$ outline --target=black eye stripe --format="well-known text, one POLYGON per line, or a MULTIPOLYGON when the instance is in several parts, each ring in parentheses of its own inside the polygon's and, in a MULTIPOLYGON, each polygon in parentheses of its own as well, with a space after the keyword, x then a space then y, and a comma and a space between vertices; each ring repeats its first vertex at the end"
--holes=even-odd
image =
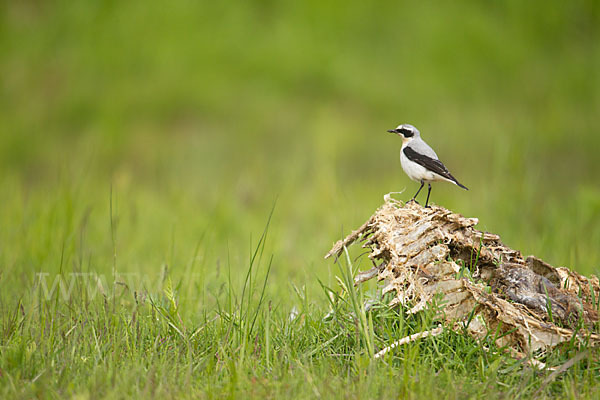
POLYGON ((406 137, 410 137, 414 136, 414 134, 412 130, 406 129, 401 129, 401 133, 406 137))

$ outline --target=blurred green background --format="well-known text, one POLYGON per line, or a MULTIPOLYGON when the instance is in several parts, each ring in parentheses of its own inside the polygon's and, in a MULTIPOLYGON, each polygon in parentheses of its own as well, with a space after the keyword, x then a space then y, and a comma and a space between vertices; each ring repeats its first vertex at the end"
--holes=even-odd
POLYGON ((466 192, 444 183, 433 186, 432 202, 480 220, 479 228, 500 234, 506 244, 557 265, 569 266, 587 274, 600 271, 600 131, 598 121, 600 106, 600 21, 597 1, 401 2, 181 1, 164 2, 23 1, 2 3, 0 39, 0 183, 2 187, 0 241, 3 293, 16 292, 31 286, 35 272, 91 271, 109 274, 115 265, 118 271, 158 275, 165 264, 179 280, 194 272, 197 292, 224 280, 222 269, 228 265, 236 274, 245 270, 248 257, 275 206, 266 249, 275 256, 268 292, 285 300, 291 284, 318 290, 317 277, 330 282, 336 268, 322 258, 333 242, 365 221, 390 191, 406 191, 398 197, 408 200, 419 186, 406 177, 399 166, 400 140, 385 131, 403 122, 417 126, 455 176, 471 190, 466 192))

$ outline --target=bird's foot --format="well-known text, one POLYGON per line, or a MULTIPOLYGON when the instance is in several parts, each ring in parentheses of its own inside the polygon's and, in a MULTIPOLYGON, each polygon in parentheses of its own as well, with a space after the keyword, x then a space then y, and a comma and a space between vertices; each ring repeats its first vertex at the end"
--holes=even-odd
POLYGON ((413 202, 417 204, 421 204, 414 198, 410 199, 407 203, 407 204, 413 202))

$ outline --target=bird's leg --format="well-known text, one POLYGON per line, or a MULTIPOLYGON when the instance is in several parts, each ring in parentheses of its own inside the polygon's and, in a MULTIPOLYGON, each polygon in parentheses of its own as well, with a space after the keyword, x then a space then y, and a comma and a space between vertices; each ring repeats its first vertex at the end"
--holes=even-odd
POLYGON ((428 192, 425 206, 426 208, 430 207, 428 206, 428 202, 430 195, 431 189, 431 185, 432 184, 428 183, 428 192))
POLYGON ((423 187, 424 186, 424 182, 425 181, 421 180, 421 184, 418 190, 411 200, 412 201, 414 201, 418 203, 416 200, 416 198, 419 193, 423 187))

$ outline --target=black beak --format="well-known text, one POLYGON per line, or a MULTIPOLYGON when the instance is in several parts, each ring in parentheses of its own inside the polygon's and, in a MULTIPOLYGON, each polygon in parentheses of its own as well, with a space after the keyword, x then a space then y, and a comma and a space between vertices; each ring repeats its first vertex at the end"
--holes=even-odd
POLYGON ((386 131, 390 133, 394 133, 396 134, 400 132, 396 129, 392 129, 394 130, 388 130, 386 131))

